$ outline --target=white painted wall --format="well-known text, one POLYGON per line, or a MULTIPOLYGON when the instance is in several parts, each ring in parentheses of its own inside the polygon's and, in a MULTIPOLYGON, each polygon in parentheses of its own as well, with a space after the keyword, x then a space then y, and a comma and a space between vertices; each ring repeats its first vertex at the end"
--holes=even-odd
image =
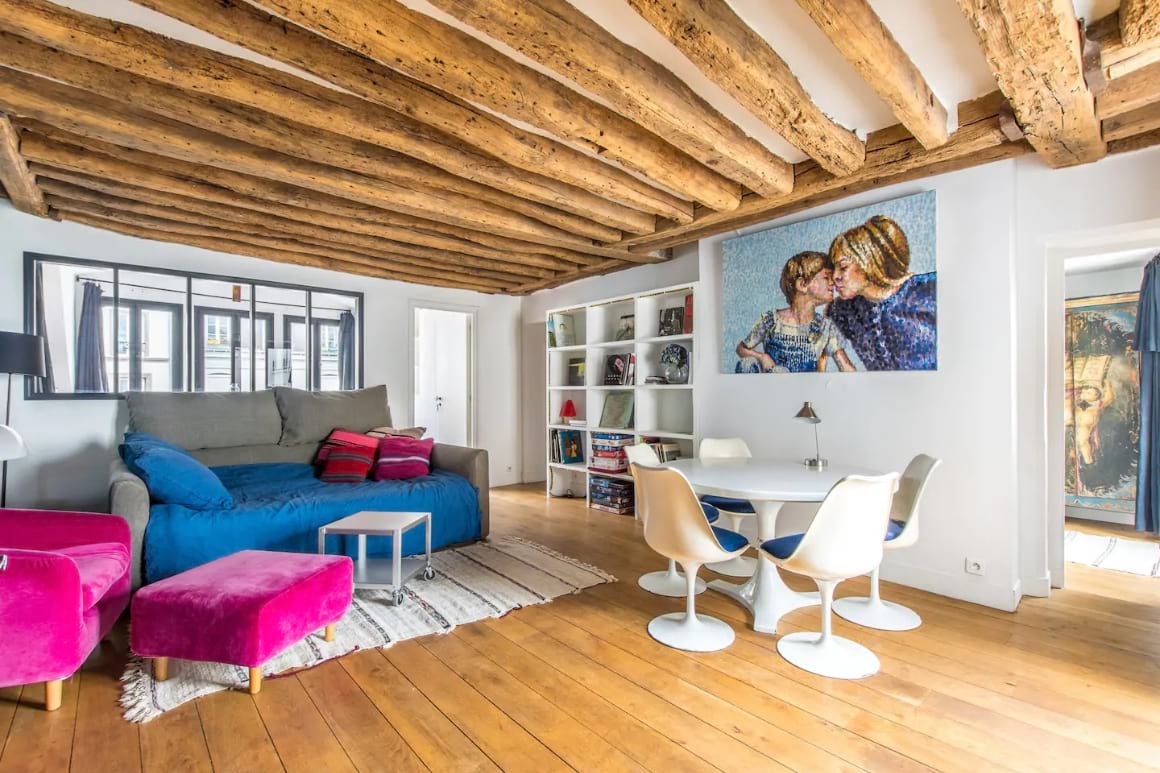
MULTIPOLYGON (((519 422, 519 331, 521 299, 387 281, 218 253, 206 250, 133 238, 71 223, 60 223, 19 213, 0 200, 0 330, 23 330, 23 255, 25 251, 133 264, 365 292, 365 384, 387 384, 393 419, 402 427, 410 424, 412 377, 409 367, 409 302, 414 301, 478 307, 479 355, 482 363, 477 393, 480 406, 477 445, 489 450, 492 486, 519 482, 520 441, 513 429, 519 422)), ((14 506, 104 508, 108 469, 124 426, 124 404, 115 400, 23 401, 23 385, 14 383, 13 423, 29 444, 30 456, 9 465, 9 503, 14 506)))

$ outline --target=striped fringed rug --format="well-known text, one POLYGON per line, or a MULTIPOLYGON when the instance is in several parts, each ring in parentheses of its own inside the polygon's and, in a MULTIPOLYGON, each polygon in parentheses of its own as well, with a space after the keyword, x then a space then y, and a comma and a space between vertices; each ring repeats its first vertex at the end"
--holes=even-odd
MULTIPOLYGON (((390 646, 399 641, 431 634, 446 634, 459 625, 489 618, 497 618, 517 608, 541 604, 595 585, 616 581, 610 574, 532 542, 513 537, 503 537, 433 554, 432 562, 437 576, 428 582, 416 577, 405 588, 405 602, 399 607, 391 606, 387 591, 357 590, 350 610, 337 626, 334 642, 324 642, 321 631, 296 644, 265 665, 264 676, 269 677, 301 670, 361 649, 390 646)), ((127 720, 144 723, 190 700, 222 690, 248 688, 248 668, 236 666, 178 660, 171 660, 169 680, 160 683, 153 679, 149 661, 133 657, 125 670, 121 702, 127 720)))
POLYGON ((1065 557, 1066 561, 1107 569, 1154 577, 1160 576, 1160 543, 1148 541, 1096 535, 1070 530, 1065 532, 1065 557))

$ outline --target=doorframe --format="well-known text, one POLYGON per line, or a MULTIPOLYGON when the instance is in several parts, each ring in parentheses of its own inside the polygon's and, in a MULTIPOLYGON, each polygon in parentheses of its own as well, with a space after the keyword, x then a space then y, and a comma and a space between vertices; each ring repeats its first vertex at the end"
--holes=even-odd
POLYGON ((416 412, 415 368, 416 358, 416 311, 422 309, 462 313, 468 315, 468 351, 469 361, 467 369, 468 381, 468 423, 467 447, 475 447, 478 436, 478 423, 476 391, 478 387, 478 306, 438 302, 416 299, 410 299, 408 303, 408 374, 407 378, 409 398, 410 420, 414 423, 416 412))

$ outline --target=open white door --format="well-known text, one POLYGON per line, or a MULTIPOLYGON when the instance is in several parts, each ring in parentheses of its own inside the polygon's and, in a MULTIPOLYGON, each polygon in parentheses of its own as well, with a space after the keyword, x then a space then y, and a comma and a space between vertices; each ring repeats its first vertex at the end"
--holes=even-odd
POLYGON ((417 306, 413 307, 414 348, 413 353, 414 374, 413 407, 414 424, 428 428, 428 436, 441 443, 468 446, 473 445, 473 407, 474 311, 417 306))

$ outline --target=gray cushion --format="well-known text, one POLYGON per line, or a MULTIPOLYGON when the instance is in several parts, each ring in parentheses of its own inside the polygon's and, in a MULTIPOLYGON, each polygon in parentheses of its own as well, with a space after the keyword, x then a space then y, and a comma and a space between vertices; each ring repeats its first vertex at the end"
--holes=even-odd
POLYGON ((282 431, 282 422, 274 396, 269 390, 252 393, 156 393, 130 392, 127 396, 130 429, 150 434, 188 450, 274 444, 279 442, 282 431))
POLYGON ((192 453, 195 459, 210 467, 267 463, 312 463, 319 446, 315 443, 286 446, 274 444, 198 450, 192 453))
POLYGON ((328 392, 314 392, 284 387, 274 387, 274 393, 282 418, 282 432, 279 444, 286 445, 321 442, 335 427, 360 432, 379 426, 389 426, 391 422, 385 384, 360 390, 328 392))

